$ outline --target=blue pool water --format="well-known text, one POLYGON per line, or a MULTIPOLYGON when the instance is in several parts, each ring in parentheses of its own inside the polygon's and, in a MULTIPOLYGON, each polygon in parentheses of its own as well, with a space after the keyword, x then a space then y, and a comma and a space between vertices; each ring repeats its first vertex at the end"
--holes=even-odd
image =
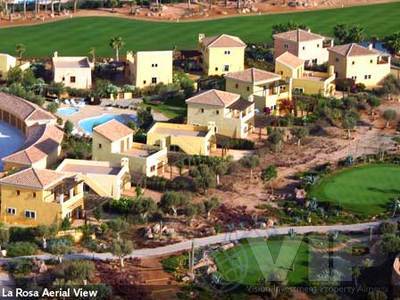
POLYGON ((25 139, 23 135, 19 130, 4 122, 0 121, 0 172, 3 168, 3 165, 1 159, 2 158, 11 154, 15 152, 21 148, 24 143, 25 139))
POLYGON ((57 114, 59 114, 61 116, 69 116, 78 112, 79 112, 79 108, 71 107, 67 107, 65 108, 60 108, 57 110, 57 114))
POLYGON ((122 123, 127 123, 128 121, 132 121, 136 122, 136 116, 134 115, 119 115, 107 114, 103 114, 103 115, 96 117, 89 118, 79 121, 79 126, 83 129, 85 133, 90 134, 92 134, 93 128, 94 127, 100 125, 113 119, 114 119, 121 122, 122 123))

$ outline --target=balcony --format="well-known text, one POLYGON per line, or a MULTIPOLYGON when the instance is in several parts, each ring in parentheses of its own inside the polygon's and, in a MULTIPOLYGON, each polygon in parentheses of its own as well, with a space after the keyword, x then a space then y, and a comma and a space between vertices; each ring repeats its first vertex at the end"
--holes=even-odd
POLYGON ((383 57, 378 57, 377 62, 377 64, 388 64, 389 62, 389 57, 387 56, 381 56, 383 57))

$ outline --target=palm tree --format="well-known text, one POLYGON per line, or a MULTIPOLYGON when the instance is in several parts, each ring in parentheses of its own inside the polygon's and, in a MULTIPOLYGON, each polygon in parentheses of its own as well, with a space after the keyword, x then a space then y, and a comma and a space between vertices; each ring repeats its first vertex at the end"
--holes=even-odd
POLYGON ((78 12, 77 11, 78 4, 78 0, 74 0, 74 13, 78 12))
POLYGON ((27 5, 27 0, 24 0, 23 5, 24 18, 26 19, 27 5))
POLYGON ((392 206, 393 212, 392 217, 394 217, 395 216, 398 209, 400 209, 400 200, 397 198, 398 199, 394 199, 392 202, 392 206))
POLYGON ((92 59, 92 63, 95 64, 96 59, 96 55, 95 51, 96 53, 95 47, 91 47, 89 50, 89 55, 90 55, 92 59))
POLYGON ((20 43, 16 45, 16 52, 18 55, 18 59, 21 64, 23 54, 26 50, 26 48, 24 44, 20 43))
POLYGON ((118 36, 111 38, 111 39, 109 44, 111 48, 115 50, 116 60, 117 61, 119 61, 119 51, 125 44, 122 38, 123 37, 118 36))

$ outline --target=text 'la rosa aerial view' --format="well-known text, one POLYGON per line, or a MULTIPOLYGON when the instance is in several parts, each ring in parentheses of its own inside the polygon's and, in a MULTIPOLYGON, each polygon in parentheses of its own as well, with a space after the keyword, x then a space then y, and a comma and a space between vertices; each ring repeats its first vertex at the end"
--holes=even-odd
POLYGON ((103 300, 379 300, 400 299, 400 0, 0 0, 0 299, 103 300))

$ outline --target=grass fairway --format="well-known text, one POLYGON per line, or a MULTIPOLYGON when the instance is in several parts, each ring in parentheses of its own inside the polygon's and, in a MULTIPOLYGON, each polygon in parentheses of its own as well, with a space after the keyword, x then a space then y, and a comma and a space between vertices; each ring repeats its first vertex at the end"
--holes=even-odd
POLYGON ((113 53, 109 45, 110 38, 116 35, 121 35, 126 43, 124 50, 159 50, 176 48, 181 49, 191 49, 196 47, 198 33, 202 32, 208 35, 226 33, 237 35, 247 42, 261 42, 271 39, 271 31, 272 25, 292 20, 310 26, 313 31, 324 34, 331 35, 333 26, 338 23, 357 24, 365 27, 367 34, 381 37, 399 30, 400 26, 400 20, 399 16, 400 2, 395 3, 306 12, 252 16, 245 16, 206 21, 186 22, 177 23, 169 22, 157 22, 141 21, 109 17, 93 17, 77 18, 39 25, 0 29, 0 51, 15 54, 15 46, 19 43, 25 44, 27 48, 25 55, 31 57, 47 57, 57 50, 62 55, 86 55, 91 47, 95 47, 97 55, 104 56, 109 56, 113 53))
POLYGON ((364 216, 371 215, 375 215, 387 211, 388 206, 392 198, 400 196, 400 167, 396 165, 384 164, 376 164, 357 167, 347 169, 323 178, 320 183, 315 186, 311 191, 311 196, 315 197, 320 201, 330 202, 340 206, 345 209, 364 216))
POLYGON ((270 274, 275 270, 287 271, 288 281, 289 285, 299 285, 306 282, 308 277, 308 268, 309 254, 308 245, 303 241, 286 237, 285 239, 280 238, 264 239, 250 239, 226 251, 215 253, 215 261, 219 272, 226 281, 234 283, 238 283, 246 285, 256 285, 261 278, 269 279, 270 274), (294 258, 294 270, 292 270, 292 264, 294 258))

